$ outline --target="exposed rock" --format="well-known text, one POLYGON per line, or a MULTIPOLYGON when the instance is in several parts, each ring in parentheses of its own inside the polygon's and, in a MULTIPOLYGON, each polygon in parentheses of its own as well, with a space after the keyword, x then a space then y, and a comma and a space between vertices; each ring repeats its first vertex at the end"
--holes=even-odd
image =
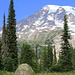
POLYGON ((15 75, 31 75, 33 71, 31 67, 27 64, 21 64, 17 69, 15 73, 15 75))

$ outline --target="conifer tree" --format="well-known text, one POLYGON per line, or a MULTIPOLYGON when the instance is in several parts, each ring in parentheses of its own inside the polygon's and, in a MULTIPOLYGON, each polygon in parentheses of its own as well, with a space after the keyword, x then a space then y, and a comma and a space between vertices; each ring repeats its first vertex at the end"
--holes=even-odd
POLYGON ((7 37, 6 32, 5 19, 5 13, 4 15, 3 19, 4 17, 4 21, 3 24, 4 22, 3 26, 2 37, 2 45, 1 50, 2 48, 1 52, 3 61, 6 57, 7 57, 9 53, 7 47, 7 37))
POLYGON ((36 43, 36 61, 38 64, 38 48, 37 50, 38 46, 36 43))
POLYGON ((47 52, 46 47, 43 53, 43 70, 46 71, 47 69, 47 52))
POLYGON ((39 68, 39 72, 41 72, 43 69, 42 59, 40 58, 39 68))
POLYGON ((30 45, 26 43, 24 43, 21 49, 21 58, 20 62, 21 60, 21 64, 25 63, 29 64, 33 69, 34 67, 34 57, 35 53, 34 55, 34 49, 33 51, 30 45))
POLYGON ((0 39, 0 69, 1 71, 3 66, 2 65, 2 59, 1 50, 1 46, 2 44, 0 39))
POLYGON ((17 42, 16 38, 17 40, 16 33, 16 25, 15 12, 14 7, 13 3, 14 5, 13 0, 10 1, 9 12, 8 19, 7 24, 8 22, 7 27, 7 44, 9 53, 9 57, 13 60, 13 69, 14 71, 17 67, 18 63, 18 58, 17 55, 18 57, 17 50, 17 42))
POLYGON ((54 46, 54 52, 53 61, 53 65, 56 65, 57 61, 56 54, 56 50, 54 46))
POLYGON ((2 44, 0 39, 0 41, 0 55, 1 53, 1 46, 2 44))
POLYGON ((37 43, 35 47, 36 49, 36 55, 35 53, 36 59, 35 57, 36 63, 36 71, 37 73, 39 69, 38 65, 39 67, 38 60, 38 45, 37 43))
POLYGON ((72 63, 71 56, 72 58, 71 51, 69 41, 70 37, 69 30, 67 22, 66 13, 64 16, 64 28, 62 38, 63 44, 62 42, 61 49, 61 53, 60 57, 59 62, 61 69, 61 71, 68 71, 72 70, 72 63))
POLYGON ((72 46, 71 48, 72 52, 72 66, 75 71, 75 50, 72 46))
POLYGON ((53 51, 52 46, 50 46, 48 45, 47 58, 47 62, 46 66, 47 64, 47 68, 48 70, 51 66, 52 68, 53 62, 53 51))

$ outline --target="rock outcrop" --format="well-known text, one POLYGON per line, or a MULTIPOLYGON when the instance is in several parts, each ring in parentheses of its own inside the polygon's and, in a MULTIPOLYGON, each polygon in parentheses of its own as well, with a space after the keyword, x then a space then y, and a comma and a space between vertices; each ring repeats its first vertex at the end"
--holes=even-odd
POLYGON ((14 75, 31 75, 33 71, 31 67, 27 64, 22 64, 16 69, 18 70, 16 70, 14 75))

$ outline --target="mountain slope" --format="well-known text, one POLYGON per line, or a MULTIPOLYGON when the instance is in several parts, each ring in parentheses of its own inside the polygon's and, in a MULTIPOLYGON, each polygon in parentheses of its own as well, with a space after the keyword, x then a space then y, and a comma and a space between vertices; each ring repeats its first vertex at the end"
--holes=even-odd
POLYGON ((45 40, 47 35, 50 31, 54 30, 59 31, 61 30, 62 27, 63 29, 63 23, 64 13, 66 12, 68 20, 68 22, 70 29, 72 35, 75 35, 75 29, 74 31, 75 25, 75 8, 68 6, 60 6, 52 5, 49 5, 45 6, 32 15, 27 18, 22 20, 17 23, 17 34, 19 38, 19 39, 30 40, 35 40, 36 38, 36 41, 38 37, 38 40, 40 36, 40 38, 43 37, 43 39, 45 35, 45 40), (37 37, 36 35, 37 33, 37 37))
MULTIPOLYGON (((69 27, 72 35, 75 36, 75 29, 74 31, 75 27, 75 8, 70 6, 62 6, 53 5, 49 5, 45 6, 32 15, 27 18, 22 20, 18 22, 17 23, 17 32, 18 40, 26 40, 30 41, 28 40, 37 41, 42 41, 40 42, 45 41, 50 38, 47 37, 51 37, 47 35, 50 35, 52 33, 56 34, 54 33, 56 32, 60 32, 61 31, 63 27, 63 23, 64 13, 66 12, 68 20, 69 27)), ((2 32, 3 31, 0 31, 0 37, 2 32)))

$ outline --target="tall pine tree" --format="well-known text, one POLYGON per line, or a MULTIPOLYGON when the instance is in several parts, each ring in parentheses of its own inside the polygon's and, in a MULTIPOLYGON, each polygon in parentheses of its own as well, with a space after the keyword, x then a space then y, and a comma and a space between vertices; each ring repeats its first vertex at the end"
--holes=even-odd
POLYGON ((3 67, 2 64, 2 59, 1 50, 1 46, 2 44, 0 39, 0 69, 1 71, 3 67))
POLYGON ((51 68, 53 64, 53 51, 52 53, 53 50, 51 46, 49 44, 47 50, 44 50, 43 57, 43 69, 44 71, 48 70, 48 72, 50 68, 51 68))
POLYGON ((54 50, 53 61, 53 65, 56 65, 57 63, 56 52, 56 50, 54 46, 54 50))
POLYGON ((41 60, 43 59, 42 63, 43 61, 43 70, 46 71, 47 69, 47 51, 45 47, 43 54, 43 58, 41 60))
POLYGON ((32 66, 33 63, 34 53, 30 45, 26 43, 24 44, 23 45, 21 49, 21 64, 26 63, 32 66))
POLYGON ((7 57, 9 53, 7 47, 7 40, 6 42, 7 38, 6 32, 5 19, 5 13, 3 18, 4 18, 3 24, 4 22, 3 26, 2 37, 2 45, 1 50, 2 48, 1 52, 3 60, 7 57))
POLYGON ((75 71, 75 48, 74 50, 72 46, 71 48, 72 52, 72 66, 75 71))
POLYGON ((53 63, 53 51, 52 46, 48 45, 47 58, 47 68, 50 69, 48 68, 52 67, 53 63))
POLYGON ((14 5, 13 0, 10 1, 9 12, 8 19, 7 24, 8 22, 7 27, 7 44, 9 53, 9 57, 13 60, 13 69, 14 71, 17 67, 18 63, 18 58, 17 55, 18 57, 17 50, 17 42, 16 38, 17 40, 16 33, 16 25, 15 12, 14 7, 13 3, 14 5))
POLYGON ((38 44, 36 44, 36 61, 38 64, 38 44))
POLYGON ((34 50, 32 50, 31 46, 29 44, 25 43, 24 43, 21 49, 21 61, 20 59, 21 63, 22 64, 27 63, 28 64, 32 67, 35 72, 37 72, 38 71, 37 66, 36 60, 34 59, 35 55, 34 50))
POLYGON ((60 65, 62 71, 68 71, 72 70, 72 65, 71 58, 72 54, 71 56, 71 50, 69 42, 70 37, 69 30, 67 22, 66 13, 64 16, 64 28, 62 38, 63 42, 61 46, 61 53, 59 61, 60 65))

